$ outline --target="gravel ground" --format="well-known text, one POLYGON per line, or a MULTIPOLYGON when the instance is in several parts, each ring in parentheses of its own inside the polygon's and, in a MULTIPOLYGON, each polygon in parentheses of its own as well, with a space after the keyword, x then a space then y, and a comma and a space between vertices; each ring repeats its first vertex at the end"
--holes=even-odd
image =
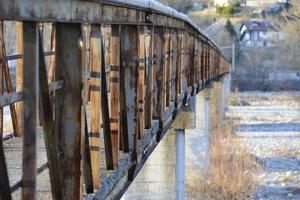
POLYGON ((226 114, 227 117, 233 119, 236 129, 236 133, 245 143, 246 147, 249 151, 260 164, 261 168, 257 175, 259 185, 253 199, 258 200, 270 199, 274 200, 293 199, 300 199, 300 92, 272 92, 268 93, 256 92, 244 92, 239 94, 238 101, 229 107, 226 114))

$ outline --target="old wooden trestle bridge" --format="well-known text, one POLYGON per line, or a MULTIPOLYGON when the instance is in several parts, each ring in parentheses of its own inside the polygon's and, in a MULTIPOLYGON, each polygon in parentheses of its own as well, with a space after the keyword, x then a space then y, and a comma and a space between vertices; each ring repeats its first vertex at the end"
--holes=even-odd
POLYGON ((219 78, 229 71, 227 60, 217 46, 186 16, 155 1, 121 0, 102 1, 98 0, 0 0, 0 72, 0 120, 0 199, 9 200, 14 192, 21 188, 21 199, 32 200, 36 198, 36 177, 42 171, 49 167, 52 198, 57 200, 61 199, 74 200, 86 197, 101 199, 110 198, 119 198, 129 185, 143 165, 189 97, 194 95, 212 81, 219 78), (22 172, 17 182, 10 183, 8 175, 9 169, 6 164, 3 136, 3 106, 9 106, 13 124, 14 135, 22 138, 22 172), (8 21, 15 21, 16 47, 14 55, 8 55, 6 50, 11 41, 5 41, 3 29, 8 21), (36 136, 43 133, 47 155, 47 164, 37 168, 36 136), (8 60, 16 60, 16 82, 12 80, 8 60))

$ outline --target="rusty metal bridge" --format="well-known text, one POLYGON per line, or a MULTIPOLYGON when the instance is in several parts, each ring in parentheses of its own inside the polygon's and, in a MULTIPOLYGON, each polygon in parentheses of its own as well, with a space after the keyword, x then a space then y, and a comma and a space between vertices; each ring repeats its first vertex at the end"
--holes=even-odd
POLYGON ((98 199, 118 199, 126 190, 158 143, 188 100, 211 82, 221 77, 229 71, 228 62, 216 44, 188 17, 153 0, 50 0, 0 0, 0 7, 0 108, 0 200, 10 200, 16 191, 21 191, 20 199, 32 200, 37 198, 37 178, 45 169, 49 171, 51 198, 57 200, 63 199, 72 200, 85 198, 98 199), (20 171, 19 180, 11 179, 17 174, 9 172, 14 169, 5 158, 10 147, 19 149, 20 171), (14 137, 4 141, 3 128, 3 109, 9 105, 13 128, 14 137), (9 55, 7 49, 13 42, 5 40, 4 31, 8 22, 14 22, 14 28, 9 34, 16 33, 14 50, 17 54, 9 55), (44 146, 46 161, 41 164, 39 158, 39 139, 41 135, 44 146), (15 81, 11 76, 9 60, 16 60, 15 72, 15 81))

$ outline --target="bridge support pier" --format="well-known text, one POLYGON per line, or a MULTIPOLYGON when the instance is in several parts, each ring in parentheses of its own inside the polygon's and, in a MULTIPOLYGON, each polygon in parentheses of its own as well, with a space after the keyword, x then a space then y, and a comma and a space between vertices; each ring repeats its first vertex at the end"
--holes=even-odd
POLYGON ((195 96, 191 96, 188 100, 186 105, 183 106, 182 110, 177 117, 172 126, 172 127, 175 131, 176 137, 176 168, 175 170, 176 184, 175 188, 176 192, 176 200, 182 200, 184 199, 185 187, 185 129, 194 129, 195 127, 196 115, 196 98, 195 96))
POLYGON ((185 129, 177 129, 175 130, 176 138, 176 199, 178 200, 182 200, 184 199, 185 183, 185 129))

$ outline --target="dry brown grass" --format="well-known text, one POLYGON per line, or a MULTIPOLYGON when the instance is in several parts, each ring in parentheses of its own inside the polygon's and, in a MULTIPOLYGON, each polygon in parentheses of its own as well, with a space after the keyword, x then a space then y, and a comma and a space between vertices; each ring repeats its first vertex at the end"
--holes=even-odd
POLYGON ((215 134, 211 134, 210 139, 209 169, 207 175, 200 180, 188 186, 188 190, 198 191, 194 197, 196 199, 203 199, 208 200, 212 199, 217 200, 237 200, 250 198, 255 190, 258 181, 255 178, 255 174, 258 168, 256 163, 245 149, 242 142, 232 134, 232 129, 228 126, 226 127, 221 127, 221 131, 216 131, 215 134))

